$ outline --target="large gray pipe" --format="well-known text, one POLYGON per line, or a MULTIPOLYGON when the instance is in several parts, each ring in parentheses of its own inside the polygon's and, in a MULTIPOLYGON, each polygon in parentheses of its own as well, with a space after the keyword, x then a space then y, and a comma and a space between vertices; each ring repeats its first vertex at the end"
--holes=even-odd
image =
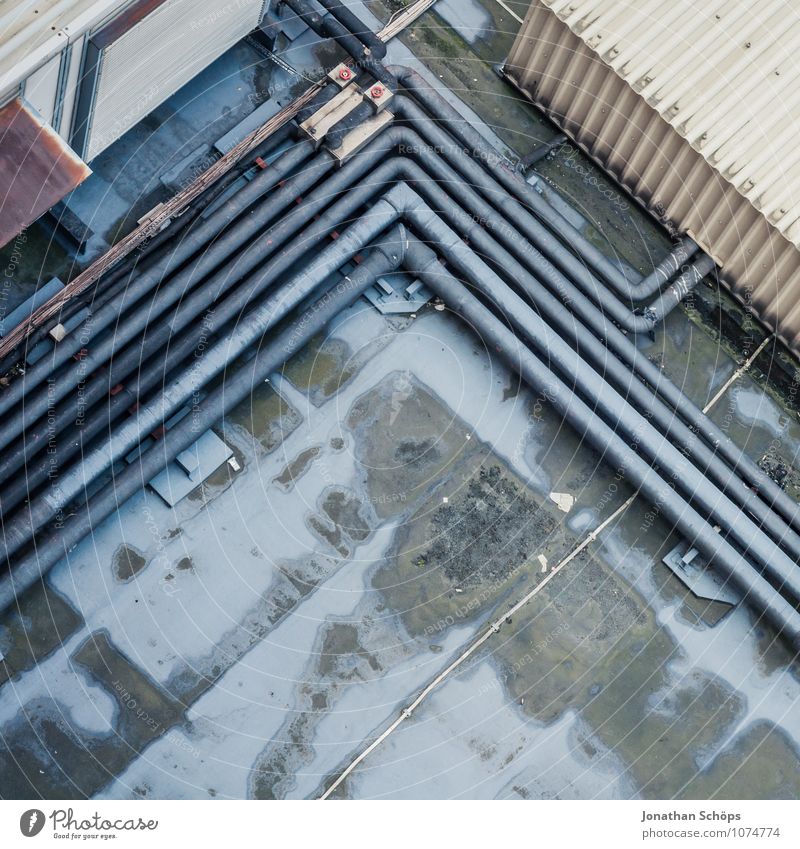
MULTIPOLYGON (((24 430, 23 434, 0 459, 0 481, 6 480, 49 442, 53 435, 93 404, 103 398, 111 388, 121 383, 155 351, 170 343, 174 335, 194 321, 196 339, 207 334, 222 322, 222 312, 211 314, 203 323, 197 323, 198 317, 218 298, 279 247, 292 231, 285 224, 286 218, 267 231, 261 232, 263 225, 295 203, 296 199, 332 168, 332 157, 323 151, 310 166, 284 183, 262 210, 255 211, 231 233, 221 237, 208 251, 208 266, 220 263, 222 253, 234 251, 236 242, 244 242, 258 232, 256 240, 237 255, 235 262, 223 266, 192 290, 192 275, 198 271, 194 266, 182 270, 150 301, 140 305, 115 327, 113 332, 96 341, 84 357, 66 374, 62 373, 38 395, 26 400, 22 418, 0 427, 0 446, 8 445, 15 431, 24 430), (83 377, 110 361, 107 378, 84 381, 83 377), (123 346, 140 333, 139 341, 128 347, 123 346), (81 384, 81 391, 68 394, 73 387, 81 384), (55 406, 66 396, 66 401, 59 407, 55 406)), ((4 494, 0 493, 0 503, 4 514, 7 510, 4 494)))
MULTIPOLYGON (((452 140, 429 120, 419 107, 404 97, 397 97, 394 106, 424 137, 424 147, 441 154, 464 176, 455 187, 448 185, 448 190, 458 194, 468 187, 474 188, 491 203, 498 215, 506 217, 510 223, 495 225, 487 219, 495 237, 512 250, 519 251, 519 229, 529 241, 518 256, 541 281, 607 343, 615 355, 628 364, 639 375, 735 470, 755 489, 768 505, 778 511, 787 523, 797 529, 800 518, 800 507, 768 476, 710 419, 612 324, 587 296, 586 289, 597 285, 585 277, 586 269, 579 264, 573 270, 586 285, 579 285, 575 276, 566 275, 540 251, 545 250, 530 213, 520 205, 511 202, 497 183, 487 183, 486 176, 500 174, 512 178, 503 166, 492 167, 492 158, 498 155, 472 131, 468 133, 470 143, 474 145, 479 161, 488 169, 488 173, 476 162, 454 150, 452 140)), ((442 107, 445 119, 452 108, 431 89, 427 89, 426 106, 431 110, 442 107)), ((414 153, 414 145, 410 145, 406 153, 414 153)), ((522 182, 513 177, 515 183, 522 182)))
POLYGON ((348 53, 352 56, 356 63, 377 79, 384 80, 389 74, 380 62, 380 53, 385 54, 385 50, 377 49, 377 53, 367 46, 359 37, 354 34, 330 12, 326 10, 322 15, 318 12, 305 0, 280 0, 290 7, 301 20, 315 32, 324 37, 332 38, 348 53))
POLYGON ((405 66, 391 65, 387 68, 402 86, 439 119, 445 121, 448 131, 460 141, 468 152, 492 168, 502 186, 521 203, 535 214, 554 233, 558 235, 574 248, 599 277, 618 291, 623 291, 639 282, 637 276, 629 278, 593 244, 517 174, 508 168, 506 160, 498 154, 459 112, 430 86, 419 73, 405 66))
MULTIPOLYGON (((419 139, 405 135, 405 143, 407 150, 417 149, 424 160, 427 155, 427 164, 437 175, 441 181, 452 188, 457 184, 453 177, 453 172, 446 170, 437 157, 432 158, 425 145, 419 144, 419 139)), ((398 162, 399 169, 393 169, 391 175, 387 172, 385 180, 377 175, 373 185, 380 186, 399 176, 419 182, 421 188, 426 187, 423 179, 426 175, 409 167, 404 167, 398 162)), ((759 504, 752 493, 742 487, 734 488, 731 493, 743 507, 749 502, 753 512, 758 516, 759 504)), ((488 220, 489 215, 485 205, 468 189, 466 197, 469 208, 483 219, 488 220)), ((730 473, 716 466, 711 469, 716 472, 716 480, 723 487, 732 483, 730 473)), ((673 433, 678 424, 669 410, 660 409, 662 423, 666 423, 667 432, 670 433, 669 426, 673 421, 673 433)), ((795 538, 785 526, 777 525, 778 538, 785 536, 784 542, 794 543, 795 538)), ((685 427, 682 433, 678 433, 678 443, 691 448, 691 435, 685 427)), ((440 196, 433 195, 433 202, 445 209, 449 206, 449 199, 440 196)), ((352 200, 345 206, 339 205, 339 214, 349 214, 355 205, 352 200)), ((639 392, 638 401, 645 404, 647 396, 643 387, 636 384, 639 392)), ((766 523, 772 515, 761 508, 761 517, 766 523)), ((470 233, 472 239, 479 239, 481 234, 473 229, 470 233)), ((500 264, 511 262, 508 257, 500 257, 500 264)), ((430 193, 436 188, 431 186, 429 191, 424 192, 430 197, 430 193)), ((468 221, 468 217, 462 215, 462 220, 468 221)), ((623 385, 622 380, 618 378, 618 385, 623 385)), ((709 459, 707 454, 705 459, 708 466, 709 459)), ((502 232, 509 233, 504 228, 500 228, 502 232)), ((701 452, 700 461, 704 459, 701 452)), ((713 454, 709 460, 714 461, 713 454)), ((601 355, 595 352, 596 358, 601 355)), ((774 529, 770 524, 770 530, 774 529)), ((650 398, 652 407, 652 396, 650 398)), ((292 214, 297 214, 299 210, 292 214)))
POLYGON ((195 442, 199 434, 216 424, 225 414, 252 394, 253 390, 273 373, 381 276, 396 269, 404 254, 406 242, 405 229, 397 227, 387 233, 358 267, 308 308, 272 339, 260 345, 253 360, 240 368, 198 404, 194 411, 166 432, 164 438, 144 452, 114 477, 110 484, 88 500, 86 496, 64 526, 37 541, 36 549, 15 562, 11 571, 0 577, 0 610, 6 609, 95 528, 165 468, 177 455, 195 442))
MULTIPOLYGON (((421 149, 422 149, 422 148, 421 147, 421 149)), ((724 482, 723 481, 723 483, 724 483, 724 482)))
POLYGON ((386 57, 387 46, 371 29, 340 0, 319 0, 320 5, 326 9, 353 35, 358 38, 377 60, 382 60, 386 57))
POLYGON ((4 414, 34 387, 45 381, 61 363, 66 361, 84 347, 85 339, 91 339, 102 329, 113 323, 126 308, 151 290, 215 238, 250 206, 272 189, 314 153, 314 145, 310 143, 296 145, 264 170, 206 219, 198 222, 196 226, 176 243, 173 251, 163 256, 152 266, 146 267, 146 275, 136 273, 126 288, 125 297, 112 304, 113 310, 97 312, 75 330, 33 367, 27 369, 23 380, 14 382, 9 388, 0 394, 0 416, 4 414))
POLYGON ((800 571, 795 563, 734 503, 705 477, 672 443, 669 438, 655 429, 644 411, 634 408, 627 399, 607 383, 603 374, 592 369, 562 338, 562 333, 556 330, 507 286, 463 240, 460 234, 447 225, 412 192, 406 202, 405 216, 416 232, 436 243, 449 265, 480 289, 513 325, 522 331, 553 369, 557 369, 583 398, 619 433, 625 436, 638 452, 660 467, 683 493, 726 530, 764 569, 782 587, 786 587, 800 602, 800 571))
POLYGON ((741 508, 747 511, 758 520, 758 525, 795 557, 800 560, 800 536, 775 513, 690 429, 675 414, 651 389, 634 377, 625 365, 614 357, 597 337, 585 329, 554 295, 550 293, 522 262, 530 260, 529 245, 512 229, 498 227, 491 207, 467 187, 459 186, 460 205, 454 204, 440 186, 452 187, 458 185, 454 172, 438 157, 425 150, 419 155, 426 164, 426 171, 408 160, 402 170, 404 179, 413 185, 431 207, 457 231, 481 257, 488 260, 527 295, 538 311, 558 333, 571 340, 575 348, 622 393, 633 402, 637 410, 651 421, 695 462, 701 475, 706 475, 741 508), (495 240, 500 232, 504 233, 503 242, 515 248, 511 254, 495 240), (436 178, 436 182, 425 179, 430 175, 436 178))
MULTIPOLYGON (((54 467, 61 469, 66 460, 84 451, 84 446, 91 437, 106 429, 117 415, 132 405, 127 395, 121 393, 111 398, 105 411, 90 416, 85 412, 90 404, 105 397, 113 388, 125 382, 136 396, 165 379, 157 364, 153 366, 148 359, 165 345, 170 345, 165 357, 174 363, 189 355, 202 338, 207 338, 246 307, 248 303, 310 250, 312 245, 332 232, 356 210, 346 199, 323 212, 333 197, 369 170, 373 163, 365 157, 334 174, 277 223, 262 233, 237 258, 234 273, 227 266, 212 275, 178 304, 174 311, 158 318, 136 343, 118 352, 114 343, 110 352, 111 363, 107 374, 97 376, 55 410, 48 408, 48 416, 35 424, 0 458, 0 480, 6 483, 0 490, 0 505, 3 516, 29 496, 35 486, 43 481, 54 467), (244 274, 277 252, 276 258, 241 281, 230 295, 226 291, 244 274), (62 450, 53 448, 53 440, 69 428, 73 432, 62 450), (30 459, 46 445, 48 453, 36 467, 29 468, 30 459), (88 423, 80 427, 72 425, 80 411, 88 423), (14 472, 24 467, 27 474, 13 478, 14 472), (176 340, 177 333, 186 328, 188 333, 176 340), (306 231, 298 232, 314 218, 314 222, 306 231)), ((288 197, 294 197, 299 185, 289 180, 283 188, 288 197)), ((319 155, 321 163, 333 164, 334 159, 323 150, 319 155)), ((378 149, 386 142, 380 141, 369 149, 373 155, 389 152, 378 149)), ((113 338, 112 343, 123 342, 121 335, 113 338)))
MULTIPOLYGON (((285 184, 276 197, 260 206, 236 226, 220 233, 255 201, 283 181, 313 153, 313 145, 309 142, 296 145, 246 186, 177 245, 174 251, 143 273, 127 288, 121 298, 104 306, 71 333, 0 397, 0 416, 4 415, 24 397, 25 401, 18 416, 4 417, 0 429, 0 448, 4 448, 38 418, 42 416, 96 368, 104 363, 112 350, 141 331, 154 311, 158 313, 177 301, 208 272, 219 265, 297 197, 285 184), (170 285, 159 288, 154 298, 125 315, 127 308, 158 288, 169 272, 205 246, 203 253, 170 278, 170 285), (58 380, 41 385, 54 371, 55 367, 87 347, 89 352, 65 372, 58 373, 58 380), (98 330, 114 327, 105 337, 97 340, 98 330)), ((316 166, 311 166, 303 172, 312 183, 318 178, 317 169, 326 161, 321 159, 316 166)))
POLYGON ((51 520, 115 462, 124 457, 141 442, 142 436, 155 430, 191 399, 196 397, 207 383, 301 302, 324 280, 400 217, 407 197, 402 186, 395 186, 380 200, 373 205, 368 216, 353 224, 343 235, 315 257, 310 264, 277 292, 247 314, 228 337, 207 350, 187 370, 171 381, 153 401, 141 407, 100 446, 86 454, 79 465, 64 472, 47 491, 27 505, 14 517, 4 522, 0 561, 7 560, 32 538, 43 525, 51 520))
MULTIPOLYGON (((436 233, 450 262, 464 265, 465 270, 476 269, 477 278, 485 285, 489 283, 495 296, 502 294, 502 284, 495 283, 491 271, 482 263, 473 259, 468 262, 467 255, 472 256, 464 247, 460 237, 449 228, 443 229, 437 219, 416 194, 406 187, 396 186, 389 193, 396 216, 403 214, 409 217, 424 233, 436 233)), ((563 370, 571 374, 577 368, 584 392, 590 395, 596 388, 597 374, 582 367, 579 360, 573 364, 574 351, 568 351, 557 336, 551 335, 546 339, 548 355, 556 354, 556 361, 563 370)), ((620 417, 615 423, 623 425, 622 416, 629 417, 629 409, 615 393, 607 393, 607 397, 599 401, 607 417, 620 417)), ((625 433, 644 444, 649 442, 652 430, 639 415, 639 422, 634 423, 636 416, 631 416, 631 422, 624 422, 625 433)), ((655 454, 666 457, 672 463, 676 458, 669 455, 670 447, 662 442, 655 454)), ((530 332, 534 338, 540 332, 548 333, 548 327, 539 318, 540 325, 533 328, 530 332)), ((515 313, 524 313, 524 305, 513 295, 511 301, 515 313)), ((726 509, 725 500, 721 498, 715 507, 722 510, 726 509)), ((372 207, 371 215, 375 216, 377 208, 385 201, 381 200, 372 207)), ((163 420, 167 415, 160 409, 158 419, 163 420)), ((705 498, 705 492, 696 497, 705 498)), ((679 460, 681 456, 672 450, 679 460)), ((531 311, 529 316, 537 317, 531 311)))
MULTIPOLYGON (((496 276, 464 246, 460 235, 447 226, 425 205, 418 194, 399 183, 380 201, 371 208, 371 219, 388 199, 397 215, 404 215, 415 224, 418 230, 435 236, 448 260, 465 273, 479 273, 484 286, 497 301, 505 296, 507 310, 517 319, 528 314, 526 329, 533 338, 547 340, 549 353, 564 371, 578 378, 585 393, 595 393, 593 399, 609 417, 616 416, 615 426, 621 428, 632 440, 641 441, 643 451, 654 461, 666 463, 683 485, 685 476, 691 486, 691 496, 721 523, 731 526, 733 535, 743 546, 752 548, 756 557, 800 598, 800 585, 794 580, 793 563, 730 501, 696 471, 690 477, 688 460, 594 372, 515 295, 505 288, 496 276)), ((199 388, 188 389, 185 379, 179 378, 156 402, 141 410, 135 421, 126 423, 109 441, 109 456, 102 447, 89 456, 89 467, 97 470, 95 477, 116 458, 125 454, 138 442, 139 434, 155 428, 199 388), (172 404, 164 408, 165 401, 172 404)), ((71 476, 59 482, 58 502, 53 500, 56 493, 47 494, 31 506, 29 523, 17 518, 7 523, 6 532, 10 552, 15 551, 35 533, 36 529, 71 501, 87 483, 85 477, 74 471, 71 476)), ((222 369, 230 356, 227 352, 203 367, 201 386, 222 369)), ((327 249, 334 256, 341 241, 327 249)), ((243 344, 250 345, 253 339, 245 339, 243 344)), ((443 206, 449 200, 445 197, 440 200, 443 206)), ((346 254, 350 246, 343 245, 346 254)))
MULTIPOLYGON (((41 363, 52 368, 56 361, 63 362, 79 350, 86 351, 77 362, 72 362, 68 370, 59 372, 58 379, 31 392, 27 374, 12 385, 12 391, 24 393, 25 401, 17 415, 8 417, 0 426, 0 448, 4 448, 96 369, 113 356, 113 351, 142 331, 153 314, 157 315, 179 300, 209 272, 227 259, 250 238, 297 198, 295 190, 302 191, 304 185, 316 182, 320 168, 328 165, 327 156, 318 159, 286 185, 233 227, 215 237, 202 254, 179 271, 164 286, 159 263, 139 277, 125 292, 120 300, 111 302, 87 319, 83 327, 75 330, 54 348, 53 352, 34 366, 32 379, 41 380, 41 363), (156 292, 152 300, 140 304, 125 316, 126 302, 140 300, 143 290, 156 292), (98 338, 95 334, 99 326, 105 328, 111 326, 111 331, 98 338)), ((305 145, 299 145, 283 155, 288 157, 276 171, 267 168, 261 175, 269 174, 269 180, 263 179, 260 183, 261 194, 284 180, 297 164, 307 158, 309 150, 305 145)), ((244 210, 250 205, 246 198, 238 201, 217 224, 218 229, 233 213, 233 209, 244 210)), ((206 228, 207 220, 198 230, 197 238, 210 235, 206 228)), ((11 390, 0 402, 10 404, 13 399, 11 390)), ((238 197, 238 192, 229 203, 238 197)))
MULTIPOLYGON (((796 550, 795 545, 796 538, 785 526, 775 522, 773 515, 761 509, 759 504, 749 491, 735 486, 736 482, 730 481, 730 473, 725 479, 725 471, 711 465, 710 471, 717 483, 724 487, 733 483, 731 493, 738 503, 749 502, 751 511, 754 515, 758 516, 772 534, 783 541, 792 550, 796 550)), ((416 148, 422 153, 427 153, 425 145, 420 145, 418 139, 412 145, 413 139, 406 138, 406 148, 410 150, 416 148)), ((686 433, 677 434, 677 442, 691 449, 691 440, 686 438, 686 433)), ((440 177, 454 187, 455 183, 452 177, 452 173, 442 175, 440 169, 440 177)), ((668 412, 662 410, 662 421, 665 417, 668 424, 671 418, 668 412)), ((22 494, 14 492, 13 485, 8 493, 9 497, 22 494)), ((405 173, 406 178, 418 179, 418 175, 405 173)), ((475 209, 475 197, 473 192, 470 208, 475 209)), ((480 210, 480 215, 486 215, 485 208, 480 210)), ((18 502, 20 498, 14 498, 12 502, 18 502)), ((699 458, 703 463, 702 453, 699 458)))
MULTIPOLYGON (((10 419, 0 429, 0 447, 9 445, 12 439, 39 418, 43 423, 45 417, 64 396, 88 374, 101 365, 125 342, 139 332, 152 314, 157 314, 177 298, 181 294, 176 284, 191 278, 193 267, 182 272, 175 284, 159 295, 152 305, 146 303, 138 312, 119 323, 114 332, 92 348, 80 363, 72 365, 68 376, 60 373, 57 380, 35 395, 28 394, 22 417, 10 419)), ((51 436, 50 422, 43 424, 13 452, 2 469, 4 476, 19 469, 51 436)), ((232 241, 235 232, 238 242, 252 233, 260 219, 251 216, 244 224, 220 239, 210 256, 204 256, 204 269, 216 263, 237 243, 232 241)), ((84 407, 99 399, 103 386, 96 381, 74 397, 62 416, 66 421, 74 416, 74 408, 78 405, 84 407)), ((300 194, 313 182, 314 166, 302 174, 302 182, 297 178, 282 190, 273 202, 276 207, 296 190, 300 194)), ((58 356, 62 359, 85 341, 82 331, 77 331, 58 347, 58 356)), ((113 370, 113 383, 122 382, 127 374, 125 370, 131 362, 129 357, 118 362, 113 370)), ((111 313, 110 305, 106 310, 91 319, 92 327, 104 326, 111 313)), ((330 158, 321 156, 317 161, 317 167, 324 171, 331 167, 330 158)), ((169 329, 173 332, 181 328, 178 318, 169 329)), ((236 268, 247 270, 246 262, 240 261, 236 268)), ((185 308, 180 315, 195 318, 185 308)), ((40 378, 41 368, 36 368, 35 373, 40 378)))
POLYGON ((777 592, 738 551, 719 534, 643 460, 579 397, 549 370, 547 366, 521 343, 509 329, 472 295, 442 264, 432 265, 433 252, 422 243, 411 240, 405 266, 442 298, 449 308, 467 320, 488 346, 497 351, 505 361, 534 391, 546 393, 549 403, 579 434, 586 438, 610 465, 623 469, 629 482, 652 503, 658 504, 664 516, 681 530, 682 534, 707 557, 713 568, 742 593, 747 603, 784 635, 796 649, 800 649, 800 613, 777 592))
MULTIPOLYGON (((163 382, 162 374, 148 375, 153 368, 145 361, 164 344, 192 347, 190 338, 173 344, 173 335, 190 326, 197 341, 213 332, 247 306, 249 301, 306 254, 318 240, 328 235, 355 213, 356 208, 347 197, 323 212, 333 197, 369 172, 376 158, 379 162, 408 131, 398 128, 370 145, 368 156, 357 158, 331 176, 277 223, 262 233, 236 259, 235 275, 226 267, 210 277, 178 305, 173 313, 159 319, 136 344, 117 353, 115 344, 111 349, 112 362, 108 376, 97 376, 56 410, 48 409, 48 419, 41 419, 1 458, 0 479, 4 481, 46 445, 50 451, 53 438, 64 430, 80 411, 124 381, 131 382, 130 372, 138 363, 148 376, 143 384, 152 385, 151 376, 163 382), (280 249, 279 255, 265 266, 244 279, 224 302, 200 317, 240 276, 280 249), (313 218, 317 219, 306 231, 298 233, 313 218)), ((45 478, 53 467, 54 456, 50 453, 31 473, 10 481, 0 491, 3 516, 27 497, 34 486, 45 478)), ((85 441, 104 429, 116 411, 130 407, 123 395, 109 402, 109 410, 84 430, 78 427, 62 453, 65 459, 83 452, 85 441)), ((302 185, 290 179, 278 193, 293 198, 302 185)), ((318 158, 323 166, 332 165, 335 160, 323 150, 318 158)), ((134 391, 138 391, 139 376, 133 378, 134 391)), ((119 344, 121 334, 111 341, 119 344)))
MULTIPOLYGON (((69 382, 62 378, 37 397, 27 399, 27 414, 19 421, 11 421, 4 428, 0 428, 0 445, 8 444, 11 434, 26 426, 32 419, 44 417, 82 375, 89 373, 112 354, 109 353, 141 329, 142 321, 149 317, 150 309, 141 313, 139 320, 126 321, 115 335, 96 350, 91 351, 82 363, 75 365, 72 370, 73 381, 69 382)), ((4 464, 0 464, 0 480, 20 467, 46 442, 50 440, 51 427, 49 422, 47 426, 42 425, 14 451, 4 464)), ((648 328, 679 301, 674 292, 683 292, 689 285, 683 286, 685 277, 661 298, 659 304, 640 317, 633 317, 623 309, 616 317, 620 322, 630 321, 629 327, 640 330, 648 328)), ((96 381, 80 394, 80 398, 73 396, 72 406, 90 404, 100 397, 102 386, 96 381)), ((133 351, 130 356, 116 363, 113 373, 113 383, 123 382, 127 374, 126 369, 134 359, 133 351)), ((163 296, 151 309, 157 314, 170 299, 163 296)), ((69 404, 63 418, 67 421, 74 416, 69 404)), ((170 330, 177 331, 182 326, 177 318, 170 330)), ((305 180, 305 184, 296 186, 298 192, 304 191, 309 181, 305 180)), ((689 271, 694 283, 700 277, 693 271, 689 271)), ((331 163, 325 159, 322 167, 329 168, 331 163)), ((193 317, 186 308, 181 315, 193 317)))
MULTIPOLYGON (((392 107, 400 117, 407 121, 425 137, 443 139, 450 151, 448 160, 471 186, 481 193, 498 211, 512 221, 542 254, 588 296, 617 324, 632 333, 650 333, 713 267, 713 261, 706 257, 700 259, 638 316, 633 314, 628 307, 611 295, 589 266, 584 250, 583 237, 565 219, 557 237, 554 229, 549 229, 547 216, 560 216, 543 198, 504 166, 497 153, 483 141, 480 148, 472 136, 476 131, 447 123, 447 130, 457 135, 456 131, 465 133, 465 138, 458 137, 462 143, 472 142, 465 152, 475 151, 474 159, 457 146, 444 132, 431 127, 430 117, 412 101, 403 96, 394 98, 392 107), (507 184, 517 187, 519 194, 528 197, 528 201, 517 201, 507 190, 507 184), (580 251, 580 258, 574 253, 580 251)), ((441 100, 438 94, 426 86, 424 104, 429 110, 441 100)), ((454 109, 446 103, 447 109, 433 114, 438 120, 449 120, 454 109)), ((421 89, 414 88, 411 92, 416 96, 421 89)))

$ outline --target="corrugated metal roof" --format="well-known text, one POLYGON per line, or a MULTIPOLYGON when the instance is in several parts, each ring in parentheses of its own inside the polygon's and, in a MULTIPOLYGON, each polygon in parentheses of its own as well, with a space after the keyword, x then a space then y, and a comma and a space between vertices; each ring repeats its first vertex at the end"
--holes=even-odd
POLYGON ((572 32, 670 124, 706 161, 796 246, 800 247, 800 123, 800 7, 785 0, 602 0, 541 0, 572 32))
POLYGON ((64 49, 69 42, 90 28, 102 22, 111 12, 126 5, 130 0, 0 0, 0 94, 17 85, 42 63, 64 49))
POLYGON ((6 243, 89 176, 91 171, 57 134, 48 125, 44 124, 17 99, 0 109, 0 246, 6 243))

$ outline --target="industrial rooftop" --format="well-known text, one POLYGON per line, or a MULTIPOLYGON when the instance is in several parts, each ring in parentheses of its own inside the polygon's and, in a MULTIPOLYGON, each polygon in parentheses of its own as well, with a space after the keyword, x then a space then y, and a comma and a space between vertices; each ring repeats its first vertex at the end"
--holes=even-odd
POLYGON ((705 120, 716 152, 735 137, 743 169, 789 198, 795 180, 777 181, 744 133, 746 114, 715 118, 721 66, 745 75, 736 54, 708 49, 717 26, 750 33, 755 58, 777 62, 798 22, 771 36, 772 4, 653 4, 470 0, 242 3, 221 7, 152 1, 71 4, 0 6, 0 55, 22 72, 0 104, 9 128, 39 127, 62 153, 46 154, 36 131, 24 144, 31 161, 5 147, 3 280, 0 302, 0 800, 93 800, 101 811, 122 800, 241 799, 796 800, 800 795, 800 429, 797 361, 785 329, 741 290, 710 244, 617 175, 626 153, 588 117, 604 110, 602 72, 579 93, 567 71, 549 87, 542 69, 602 58, 659 112, 670 113, 658 91, 682 91, 680 132, 696 146, 705 120), (81 171, 39 176, 48 198, 35 209, 23 189, 62 155, 81 171), (69 50, 50 50, 31 10, 61 32, 82 19, 69 50), (677 62, 689 19, 713 66, 677 62), (193 72, 158 58, 170 44, 195 45, 193 72), (43 49, 37 68, 19 59, 19 44, 43 49), (124 108, 101 97, 129 79, 124 108), (141 73, 126 78, 133 46, 141 73))

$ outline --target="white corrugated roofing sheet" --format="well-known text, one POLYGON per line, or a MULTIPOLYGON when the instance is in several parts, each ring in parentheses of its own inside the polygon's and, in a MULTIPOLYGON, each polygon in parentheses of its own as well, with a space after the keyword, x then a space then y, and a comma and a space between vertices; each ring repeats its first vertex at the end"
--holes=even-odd
POLYGON ((778 0, 541 0, 564 24, 623 79, 795 246, 800 247, 800 21, 800 4, 778 0))

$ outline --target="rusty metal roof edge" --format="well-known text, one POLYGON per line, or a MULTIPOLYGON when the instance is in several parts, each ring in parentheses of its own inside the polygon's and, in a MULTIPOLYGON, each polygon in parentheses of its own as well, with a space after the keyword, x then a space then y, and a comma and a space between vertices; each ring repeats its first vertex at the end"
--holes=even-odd
POLYGON ((2 169, 3 178, 0 182, 0 203, 2 207, 2 219, 0 223, 0 244, 6 244, 57 202, 81 183, 92 173, 90 168, 46 122, 19 97, 0 109, 0 136, 3 142, 0 157, 9 167, 2 169))

